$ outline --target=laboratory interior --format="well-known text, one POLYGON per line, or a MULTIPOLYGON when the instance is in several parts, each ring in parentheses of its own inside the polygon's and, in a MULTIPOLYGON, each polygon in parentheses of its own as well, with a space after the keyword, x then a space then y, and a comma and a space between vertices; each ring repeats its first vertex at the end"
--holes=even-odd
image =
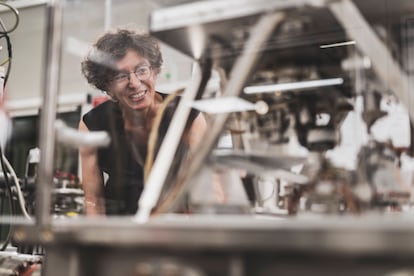
POLYGON ((67 276, 322 276, 414 276, 414 0, 4 0, 0 1, 0 276, 18 275, 67 276))

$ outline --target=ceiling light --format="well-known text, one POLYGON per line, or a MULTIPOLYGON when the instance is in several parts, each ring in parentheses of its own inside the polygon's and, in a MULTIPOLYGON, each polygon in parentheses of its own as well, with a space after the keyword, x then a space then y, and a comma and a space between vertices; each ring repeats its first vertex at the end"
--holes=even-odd
POLYGON ((244 88, 244 94, 270 93, 280 91, 284 91, 304 89, 319 87, 329 86, 340 85, 344 82, 342 78, 332 78, 330 79, 323 79, 306 81, 287 83, 274 84, 268 85, 248 86, 244 88))

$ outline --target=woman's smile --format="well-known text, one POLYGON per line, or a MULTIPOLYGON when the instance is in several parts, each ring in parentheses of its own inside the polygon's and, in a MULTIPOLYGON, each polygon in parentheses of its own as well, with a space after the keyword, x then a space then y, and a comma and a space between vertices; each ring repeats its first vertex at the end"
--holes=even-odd
POLYGON ((143 90, 137 91, 128 95, 128 97, 131 101, 138 102, 143 100, 148 92, 148 89, 143 90))

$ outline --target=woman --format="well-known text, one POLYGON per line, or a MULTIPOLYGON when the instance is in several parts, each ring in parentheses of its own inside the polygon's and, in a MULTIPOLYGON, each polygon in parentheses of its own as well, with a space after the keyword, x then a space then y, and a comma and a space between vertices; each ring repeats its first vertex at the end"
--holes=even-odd
MULTIPOLYGON (((121 29, 104 34, 94 45, 94 49, 82 63, 82 72, 90 84, 105 92, 112 99, 99 105, 83 116, 78 128, 82 131, 94 131, 103 130, 108 132, 111 137, 111 143, 109 147, 100 149, 92 148, 80 148, 83 185, 85 196, 86 215, 92 215, 114 214, 119 215, 130 215, 135 213, 137 209, 137 202, 143 190, 143 167, 146 159, 148 138, 150 133, 154 126, 155 118, 167 95, 155 91, 155 81, 161 70, 161 66, 163 61, 159 46, 155 40, 146 34, 140 34, 130 30, 121 29), (104 172, 108 177, 104 186, 104 172)), ((200 141, 206 127, 206 123, 201 113, 192 110, 180 147, 176 156, 184 156, 185 149, 194 146, 200 141)), ((161 139, 165 134, 178 101, 174 100, 167 107, 160 125, 158 135, 161 139)))

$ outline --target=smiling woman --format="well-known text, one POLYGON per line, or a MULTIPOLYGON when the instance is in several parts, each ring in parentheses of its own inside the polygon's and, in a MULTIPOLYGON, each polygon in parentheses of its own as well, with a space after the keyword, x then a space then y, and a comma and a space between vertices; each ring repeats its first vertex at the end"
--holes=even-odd
MULTIPOLYGON (((92 148, 80 148, 83 186, 85 194, 86 215, 102 215, 106 214, 125 215, 133 215, 138 209, 137 203, 144 187, 144 176, 143 169, 147 154, 149 137, 155 127, 158 132, 155 153, 161 143, 179 101, 179 97, 169 102, 167 108, 162 108, 167 95, 155 90, 155 82, 161 70, 162 58, 159 46, 155 40, 147 34, 141 34, 131 30, 121 29, 106 33, 96 42, 88 57, 82 63, 82 72, 90 84, 105 92, 110 96, 111 100, 99 105, 83 116, 78 128, 83 131, 96 130, 103 130, 109 133, 112 141, 109 147, 100 149, 92 148), (161 122, 154 127, 156 116, 163 109, 161 122), (103 172, 109 176, 104 184, 103 172)), ((198 143, 203 135, 206 125, 203 115, 193 109, 190 115, 184 135, 176 154, 176 166, 186 156, 187 150, 198 143)))
POLYGON ((134 50, 128 49, 124 57, 116 65, 118 73, 113 77, 109 87, 108 94, 114 99, 118 100, 120 104, 124 107, 124 111, 134 118, 138 115, 138 118, 145 114, 145 116, 150 115, 146 112, 151 112, 151 108, 156 103, 157 99, 160 100, 161 98, 155 96, 155 92, 154 85, 156 76, 150 68, 149 61, 134 50))

